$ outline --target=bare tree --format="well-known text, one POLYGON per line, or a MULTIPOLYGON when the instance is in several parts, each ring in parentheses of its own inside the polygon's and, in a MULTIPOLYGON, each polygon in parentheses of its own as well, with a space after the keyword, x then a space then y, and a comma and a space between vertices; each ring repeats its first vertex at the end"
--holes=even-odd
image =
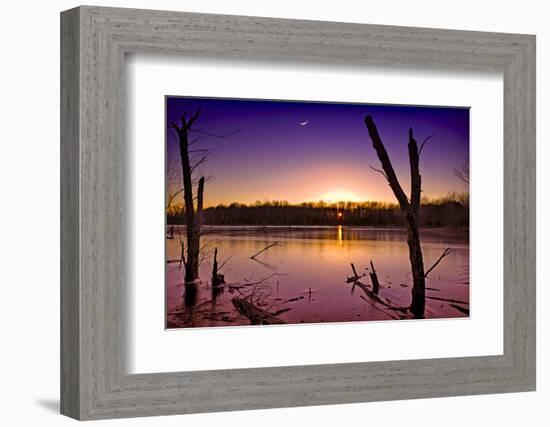
POLYGON ((179 165, 169 159, 166 172, 167 180, 166 209, 167 213, 173 208, 177 200, 183 194, 183 214, 186 227, 186 239, 185 255, 182 252, 182 259, 185 265, 185 283, 191 283, 199 279, 199 267, 202 251, 200 239, 203 214, 204 186, 208 178, 197 173, 207 160, 213 149, 210 145, 222 146, 221 140, 235 135, 245 129, 248 125, 226 134, 217 134, 195 127, 202 113, 200 107, 189 117, 185 111, 180 117, 179 122, 172 122, 167 125, 175 131, 178 137, 180 157, 179 165), (203 143, 209 141, 209 146, 203 143), (196 195, 193 191, 196 186, 196 195))
POLYGON ((413 136, 412 128, 409 129, 409 138, 408 147, 411 178, 411 195, 409 200, 402 188, 396 175, 385 147, 380 137, 372 117, 368 114, 365 118, 365 123, 374 148, 381 163, 383 170, 375 169, 386 178, 405 216, 407 227, 407 242, 413 279, 412 298, 410 309, 416 319, 424 317, 425 305, 425 278, 423 258, 420 242, 418 220, 420 206, 421 186, 421 176, 419 170, 419 157, 424 145, 430 137, 426 138, 419 148, 417 143, 413 136))
MULTIPOLYGON (((193 126, 199 118, 201 111, 199 107, 193 115, 188 118, 185 111, 181 116, 179 125, 175 122, 170 123, 170 127, 175 130, 178 135, 182 176, 183 194, 185 209, 186 237, 186 257, 182 254, 185 267, 185 282, 190 283, 195 282, 199 277, 200 232, 201 232, 203 205, 204 183, 204 176, 199 179, 197 187, 196 206, 195 201, 192 175, 196 168, 206 160, 206 155, 202 156, 192 164, 190 157, 190 146, 193 142, 189 137, 193 126)), ((174 200, 172 196, 170 203, 174 200)))

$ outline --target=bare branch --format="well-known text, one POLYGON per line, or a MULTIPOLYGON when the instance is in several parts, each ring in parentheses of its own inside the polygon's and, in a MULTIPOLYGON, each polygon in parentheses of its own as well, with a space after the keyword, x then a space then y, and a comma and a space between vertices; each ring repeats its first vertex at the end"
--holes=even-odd
POLYGON ((369 169, 370 168, 375 171, 383 175, 385 179, 389 182, 389 180, 385 172, 382 170, 376 168, 371 165, 369 165, 369 169))
POLYGON ((191 165, 191 173, 193 173, 196 169, 198 167, 202 164, 207 160, 207 156, 205 155, 198 160, 196 162, 192 167, 191 165))
POLYGON ((232 257, 232 255, 230 256, 224 261, 222 263, 218 268, 218 271, 220 271, 224 266, 232 257))
POLYGON ((201 111, 201 107, 198 107, 195 113, 190 118, 188 122, 186 127, 189 133, 189 130, 190 132, 192 126, 198 119, 200 115, 201 111))
POLYGON ((200 133, 200 134, 214 138, 225 138, 233 136, 245 130, 249 127, 249 123, 247 125, 234 131, 227 134, 216 134, 209 132, 205 131, 202 129, 193 129, 192 132, 200 133))
POLYGON ((454 169, 453 174, 464 183, 464 184, 469 185, 469 160, 466 160, 460 169, 454 169))
POLYGON ((439 264, 442 259, 450 254, 451 250, 450 248, 446 248, 442 254, 437 260, 426 272, 424 276, 424 277, 428 277, 428 274, 439 264))
POLYGON ((256 259, 254 258, 270 248, 274 246, 278 245, 278 242, 277 242, 270 244, 249 258, 254 259, 256 259))
POLYGON ((204 148, 206 149, 202 149, 188 150, 189 153, 206 152, 209 153, 213 150, 210 148, 204 148))
POLYGON ((200 142, 198 141, 206 139, 206 136, 201 136, 196 138, 195 138, 189 142, 188 146, 190 146, 197 142, 200 142))
POLYGON ((181 132, 182 128, 179 127, 176 122, 172 122, 168 124, 168 127, 175 130, 179 134, 181 132))
POLYGON ((425 139, 420 146, 418 153, 419 157, 421 153, 424 146, 431 138, 435 137, 435 135, 431 135, 425 138, 425 139))
POLYGON ((172 203, 176 197, 184 191, 184 189, 182 188, 180 189, 174 193, 169 193, 167 199, 167 204, 166 209, 169 209, 172 203))

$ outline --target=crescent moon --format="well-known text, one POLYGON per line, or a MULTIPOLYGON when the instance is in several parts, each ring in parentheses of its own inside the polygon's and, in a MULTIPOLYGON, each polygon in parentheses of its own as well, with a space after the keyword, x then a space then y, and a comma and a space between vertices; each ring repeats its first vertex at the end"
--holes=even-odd
POLYGON ((309 121, 310 120, 306 120, 302 122, 299 122, 300 125, 303 126, 307 125, 309 121))

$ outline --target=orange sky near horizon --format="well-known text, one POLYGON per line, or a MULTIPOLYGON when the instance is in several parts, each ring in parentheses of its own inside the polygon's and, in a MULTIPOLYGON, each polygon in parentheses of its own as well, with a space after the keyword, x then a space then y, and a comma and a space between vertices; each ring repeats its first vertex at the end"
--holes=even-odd
MULTIPOLYGON (((366 164, 364 169, 354 168, 343 165, 337 165, 293 171, 279 174, 279 176, 244 175, 242 179, 233 179, 230 185, 226 185, 214 178, 208 179, 205 184, 204 207, 210 207, 222 204, 227 205, 232 203, 253 204, 258 201, 264 202, 271 201, 286 201, 291 204, 322 201, 329 202, 358 202, 371 201, 397 203, 392 191, 384 177, 379 173, 370 169, 366 164)), ((434 198, 440 198, 452 191, 462 192, 467 189, 458 182, 454 188, 449 188, 448 183, 442 180, 425 183, 423 190, 423 197, 434 198)), ((409 176, 398 176, 405 193, 409 194, 410 182, 409 176)), ((173 204, 182 204, 182 197, 177 197, 173 204)), ((215 173, 206 173, 206 176, 215 176, 215 173)))
MULTIPOLYGON (((177 122, 182 111, 202 111, 191 138, 201 141, 193 146, 195 161, 203 155, 202 149, 208 150, 208 158, 193 175, 206 177, 204 200, 205 207, 234 203, 252 204, 258 201, 286 201, 291 204, 321 201, 373 201, 397 203, 385 178, 369 167, 381 167, 364 123, 364 117, 368 114, 374 118, 402 187, 406 194, 410 194, 410 171, 407 145, 409 128, 414 128, 414 135, 420 145, 426 138, 431 137, 420 157, 420 172, 422 176, 422 197, 439 198, 451 192, 465 192, 469 188, 454 175, 454 170, 468 161, 469 147, 469 112, 468 108, 403 106, 224 99, 172 97, 167 100, 167 123, 177 122), (220 139, 211 135, 226 135, 220 139)), ((172 128, 167 131, 167 191, 172 192, 181 187, 181 179, 170 180, 170 173, 181 170, 178 140, 172 128)), ((181 194, 174 203, 182 203, 181 194)))

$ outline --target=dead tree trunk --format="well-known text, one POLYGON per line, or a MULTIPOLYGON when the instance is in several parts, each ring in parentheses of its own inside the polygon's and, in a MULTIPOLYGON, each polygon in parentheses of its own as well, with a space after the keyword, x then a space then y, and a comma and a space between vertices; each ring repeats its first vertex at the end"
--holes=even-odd
MULTIPOLYGON (((200 242, 202 219, 203 202, 204 182, 204 177, 201 177, 198 184, 197 193, 197 203, 196 210, 194 210, 192 217, 191 227, 188 226, 187 239, 188 239, 187 246, 188 250, 187 253, 187 268, 185 281, 190 282, 198 279, 200 250, 200 242)), ((194 209, 193 204, 190 209, 194 209)))
POLYGON ((213 263, 212 272, 212 278, 211 276, 212 282, 212 286, 218 286, 218 280, 217 282, 218 275, 218 271, 217 252, 217 248, 215 248, 214 253, 213 263))
POLYGON ((183 190, 184 195, 187 250, 185 262, 185 282, 190 283, 196 281, 199 277, 198 273, 200 246, 200 230, 202 222, 202 215, 204 183, 204 177, 199 180, 197 192, 197 206, 195 210, 194 201, 192 174, 194 167, 191 165, 189 153, 189 134, 193 125, 201 114, 199 108, 188 120, 185 112, 181 117, 181 126, 175 123, 171 123, 171 127, 176 131, 179 141, 180 156, 182 172, 183 190))
POLYGON ((417 216, 408 213, 406 214, 407 226, 407 241, 409 249, 409 256, 411 265, 413 280, 411 311, 417 319, 424 317, 425 303, 425 278, 423 260, 418 229, 417 216))
MULTIPOLYGON (((211 281, 212 279, 212 285, 214 288, 222 285, 226 282, 225 281, 224 275, 219 273, 219 269, 222 268, 218 266, 217 255, 218 251, 215 247, 214 255, 211 281)), ((223 263, 222 266, 223 268, 223 263)))
POLYGON ((413 136, 412 127, 409 131, 409 140, 408 145, 411 179, 411 196, 409 200, 403 190, 396 175, 384 145, 380 137, 372 117, 368 115, 365 119, 365 123, 374 147, 383 169, 378 171, 382 173, 388 182, 405 216, 407 227, 407 242, 409 250, 409 256, 413 278, 412 299, 410 309, 416 318, 424 318, 425 302, 425 277, 418 225, 418 216, 420 205, 421 183, 421 176, 419 172, 419 151, 417 143, 413 136))
POLYGON ((371 267, 371 271, 369 274, 371 279, 372 285, 373 290, 374 294, 378 294, 379 290, 379 282, 377 274, 372 261, 371 259, 370 263, 371 267))

